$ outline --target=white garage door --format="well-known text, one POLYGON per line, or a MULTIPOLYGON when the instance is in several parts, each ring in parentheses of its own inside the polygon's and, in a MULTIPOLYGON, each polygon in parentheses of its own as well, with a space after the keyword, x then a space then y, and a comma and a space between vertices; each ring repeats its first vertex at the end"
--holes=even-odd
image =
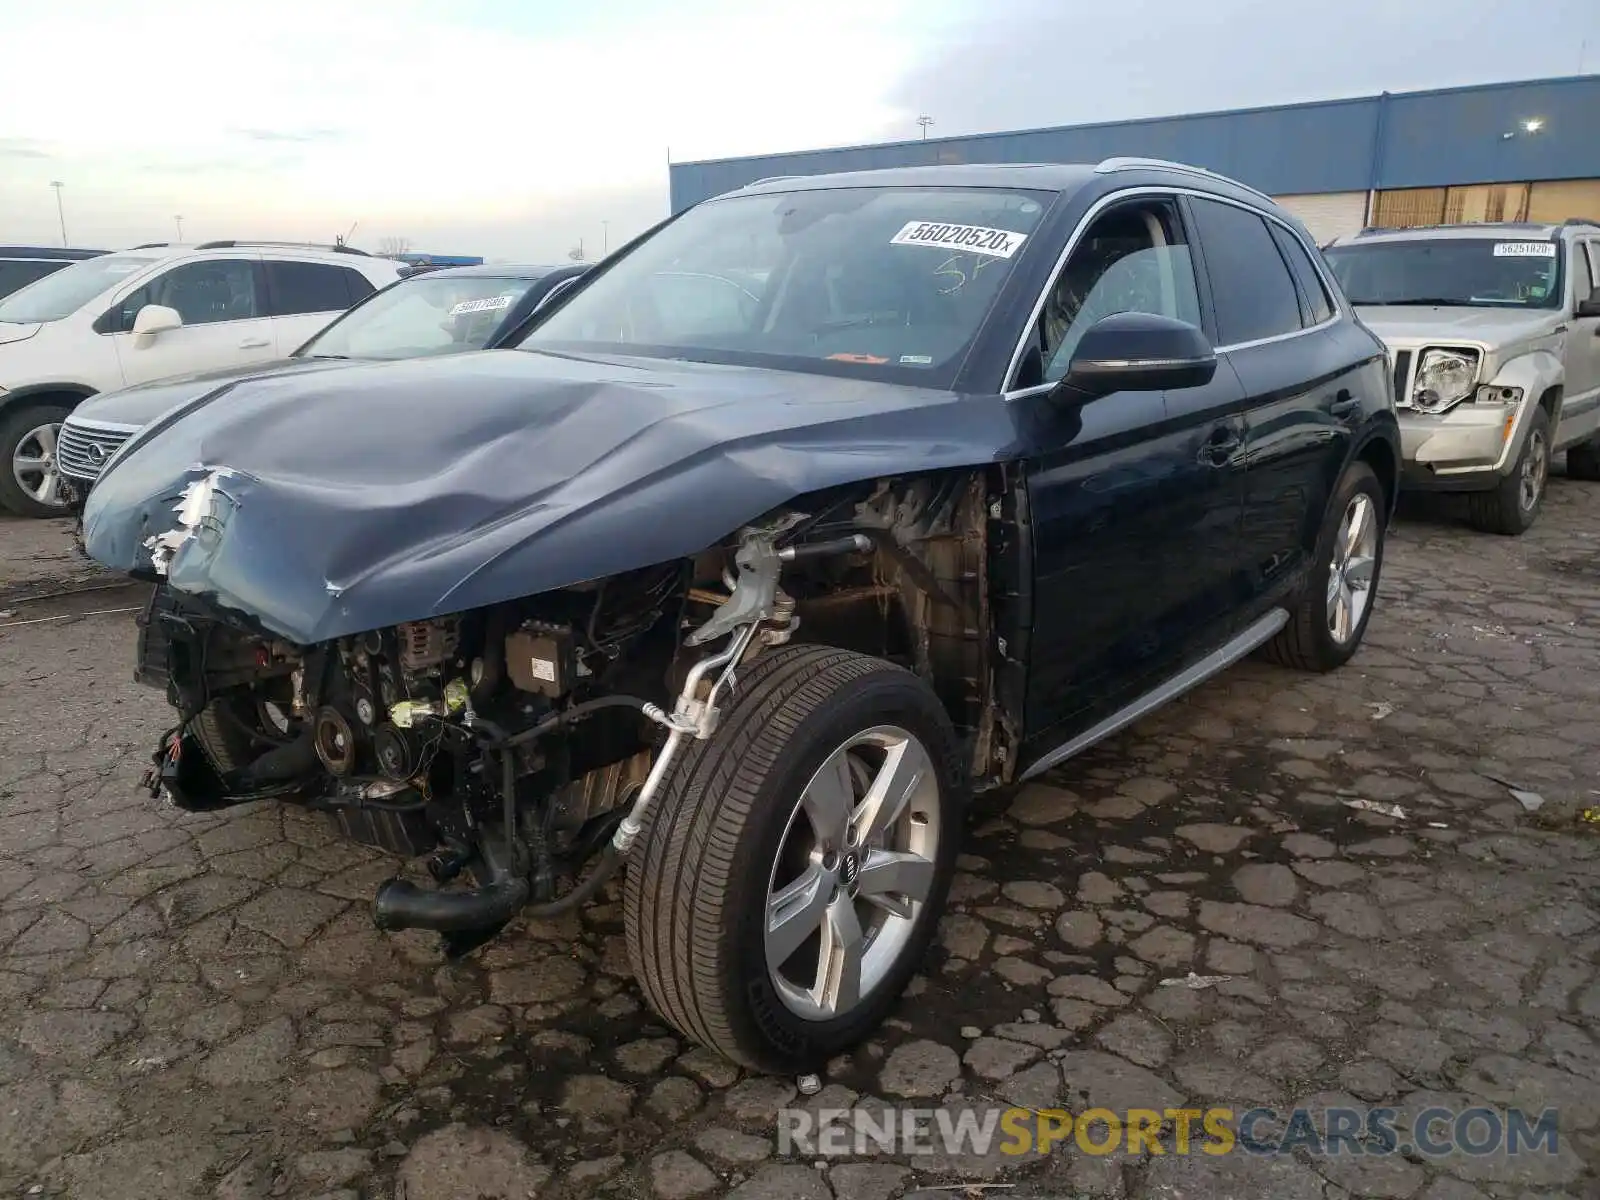
POLYGON ((1365 224, 1367 197, 1365 192, 1333 193, 1289 195, 1274 197, 1280 205, 1296 215, 1305 225, 1320 245, 1336 237, 1358 232, 1365 224))

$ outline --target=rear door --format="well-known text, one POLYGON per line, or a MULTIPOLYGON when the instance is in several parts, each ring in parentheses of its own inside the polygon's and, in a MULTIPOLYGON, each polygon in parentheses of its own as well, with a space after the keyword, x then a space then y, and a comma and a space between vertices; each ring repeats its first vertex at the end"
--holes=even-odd
POLYGON ((372 292, 375 288, 358 271, 338 265, 268 257, 265 262, 266 290, 278 356, 286 356, 323 329, 354 303, 372 292))
POLYGON ((1231 364, 1245 391, 1242 589, 1257 606, 1293 587, 1312 550, 1335 473, 1347 454, 1362 407, 1357 394, 1359 368, 1339 332, 1335 306, 1299 233, 1258 211, 1217 197, 1190 197, 1216 321, 1219 357, 1231 364))

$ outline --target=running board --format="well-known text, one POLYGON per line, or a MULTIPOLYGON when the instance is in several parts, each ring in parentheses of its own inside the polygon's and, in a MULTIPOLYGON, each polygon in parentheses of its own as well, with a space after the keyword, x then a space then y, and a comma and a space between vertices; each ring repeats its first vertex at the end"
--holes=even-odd
POLYGON ((1280 608, 1271 611, 1215 651, 1081 734, 1062 744, 1039 759, 1020 775, 1018 782, 1025 781, 1048 770, 1118 732, 1204 682, 1245 657, 1270 639, 1289 622, 1289 613, 1280 608))

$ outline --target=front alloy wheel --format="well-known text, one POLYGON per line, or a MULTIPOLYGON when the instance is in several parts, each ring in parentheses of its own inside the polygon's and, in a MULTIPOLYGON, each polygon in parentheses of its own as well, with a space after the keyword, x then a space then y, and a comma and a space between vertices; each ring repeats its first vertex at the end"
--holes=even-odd
POLYGON ((45 517, 62 515, 66 508, 55 458, 57 436, 69 409, 53 405, 21 409, 0 420, 0 453, 6 466, 0 473, 0 508, 22 516, 45 517))
POLYGON ((770 876, 765 937, 766 962, 777 994, 790 1011, 807 1020, 832 1020, 850 1013, 882 984, 903 953, 933 886, 941 831, 938 782, 926 748, 908 731, 885 725, 856 734, 831 754, 803 790, 788 823, 770 876))
POLYGON ((1522 450, 1512 470, 1492 491, 1469 493, 1468 501, 1471 523, 1480 531, 1512 536, 1520 535, 1532 526, 1542 505, 1549 476, 1551 435, 1549 414, 1541 407, 1531 413, 1522 450))
POLYGON ((740 678, 712 739, 691 745, 654 804, 628 872, 625 899, 626 938, 636 978, 653 1008, 686 1036, 744 1066, 761 1071, 813 1070, 870 1035, 898 1000, 927 951, 948 891, 967 783, 954 731, 939 699, 921 678, 886 661, 823 646, 793 645, 763 654, 740 678))

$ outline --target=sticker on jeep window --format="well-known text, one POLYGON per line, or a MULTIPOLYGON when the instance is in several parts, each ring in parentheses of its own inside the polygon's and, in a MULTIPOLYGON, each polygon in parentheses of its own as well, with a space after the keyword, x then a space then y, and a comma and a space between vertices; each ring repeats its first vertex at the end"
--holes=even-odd
POLYGON ((891 240, 892 245, 928 246, 944 250, 966 251, 1009 260, 1026 241, 1027 235, 1003 229, 925 221, 910 221, 891 240))
POLYGON ((448 315, 457 316, 481 312, 501 310, 509 307, 516 297, 511 294, 497 296, 465 301, 460 302, 451 308, 448 315))
POLYGON ((1556 257, 1556 245, 1550 242, 1499 242, 1493 246, 1493 257, 1518 257, 1551 258, 1556 257))

